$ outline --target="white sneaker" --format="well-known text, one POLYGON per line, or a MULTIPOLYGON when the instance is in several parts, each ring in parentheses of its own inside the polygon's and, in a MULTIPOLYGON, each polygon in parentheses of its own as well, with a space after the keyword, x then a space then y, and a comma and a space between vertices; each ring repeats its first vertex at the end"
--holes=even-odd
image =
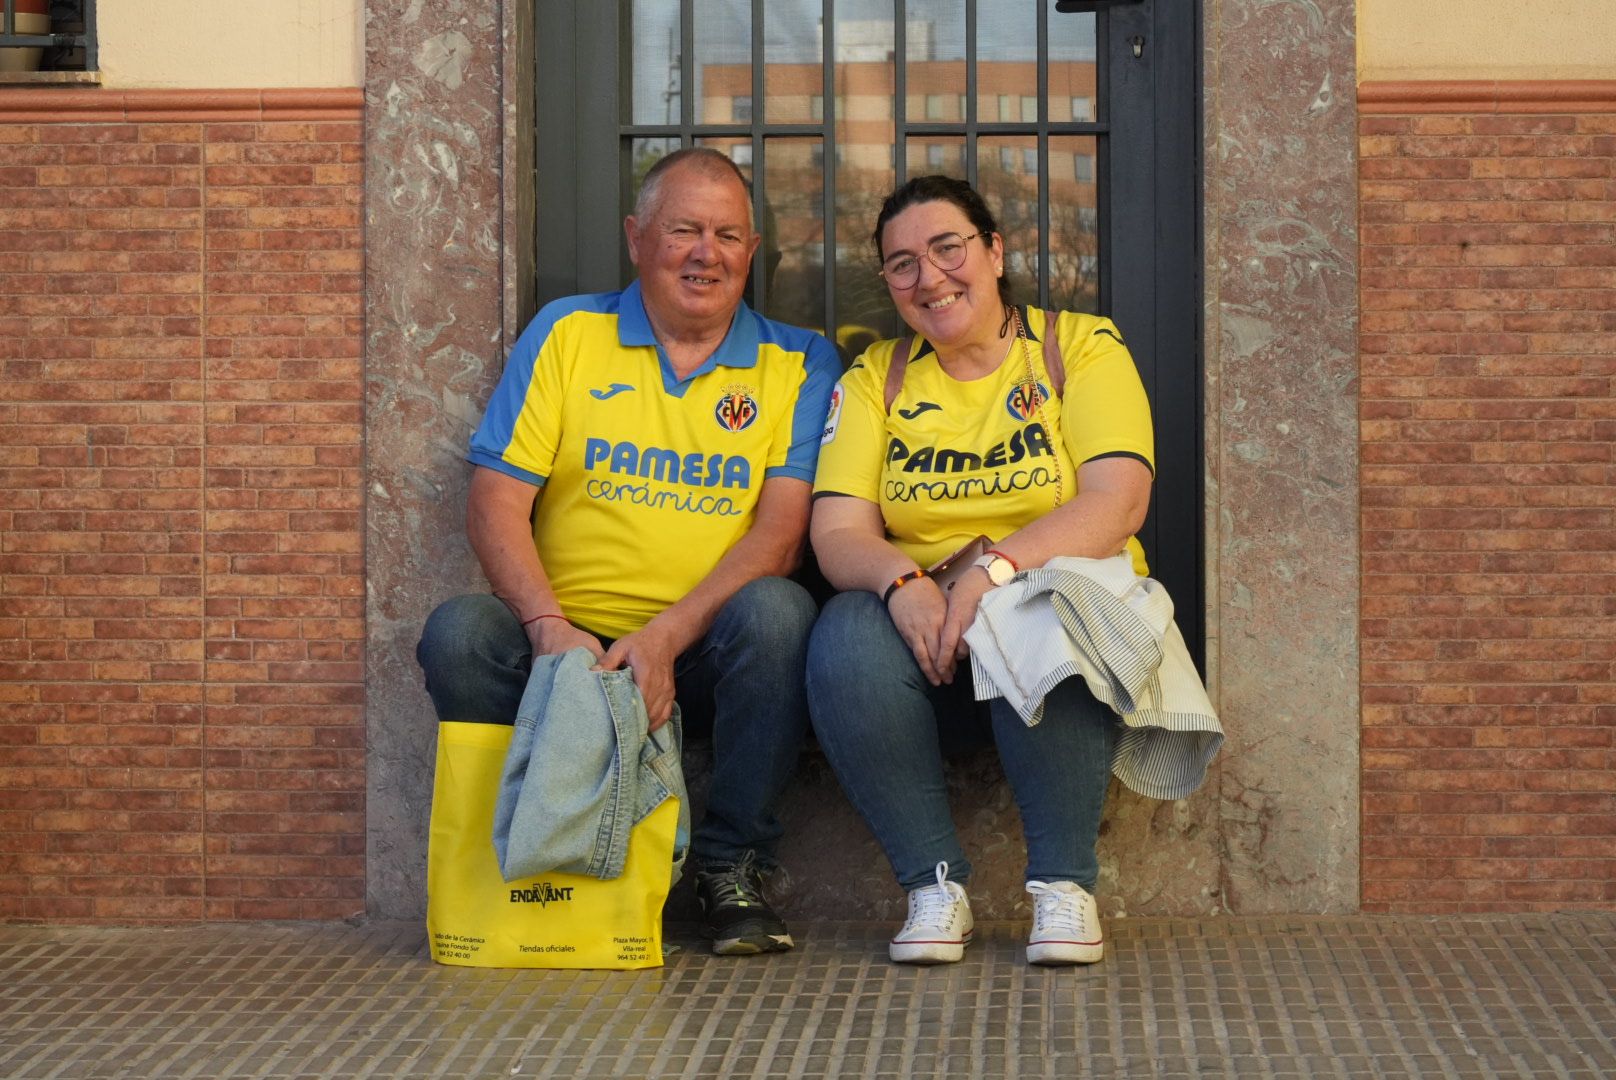
POLYGON ((937 883, 912 890, 908 895, 908 917, 903 927, 889 944, 889 955, 892 962, 923 964, 947 963, 960 961, 973 934, 973 921, 966 892, 960 885, 946 879, 947 863, 938 863, 936 870, 937 883))
POLYGON ((1030 881, 1025 888, 1034 899, 1033 926, 1027 950, 1028 963, 1052 965, 1094 963, 1103 958, 1104 945, 1095 898, 1076 883, 1063 881, 1050 883, 1030 881))

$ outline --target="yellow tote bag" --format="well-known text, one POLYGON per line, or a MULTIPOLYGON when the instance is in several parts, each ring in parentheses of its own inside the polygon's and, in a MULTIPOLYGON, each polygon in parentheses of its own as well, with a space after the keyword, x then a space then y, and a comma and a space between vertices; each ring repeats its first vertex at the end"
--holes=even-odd
POLYGON ((440 725, 429 840, 427 922, 431 954, 438 963, 477 967, 580 968, 634 969, 662 966, 662 911, 670 886, 679 804, 670 796, 632 829, 624 873, 613 881, 555 872, 510 882, 503 881, 492 842, 493 816, 503 763, 514 731, 510 726, 443 721, 440 725))

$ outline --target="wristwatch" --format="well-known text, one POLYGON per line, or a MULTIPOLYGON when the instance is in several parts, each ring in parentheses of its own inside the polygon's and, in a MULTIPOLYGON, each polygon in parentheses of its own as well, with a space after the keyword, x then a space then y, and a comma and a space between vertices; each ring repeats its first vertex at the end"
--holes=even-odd
POLYGON ((976 559, 973 565, 984 569, 994 586, 1001 586, 1009 582, 1017 571, 1013 563, 1007 558, 994 552, 990 552, 976 559))

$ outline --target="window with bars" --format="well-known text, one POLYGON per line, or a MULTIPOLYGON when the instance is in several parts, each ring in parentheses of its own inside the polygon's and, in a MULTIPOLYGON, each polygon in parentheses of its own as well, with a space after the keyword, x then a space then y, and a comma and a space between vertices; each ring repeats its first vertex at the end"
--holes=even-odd
MULTIPOLYGON (((642 175, 659 157, 683 145, 723 149, 750 179, 761 244, 747 300, 770 317, 824 331, 850 360, 864 344, 900 329, 877 269, 870 233, 882 197, 912 174, 941 172, 967 179, 981 191, 1000 220, 1017 297, 1042 306, 1109 314, 1124 328, 1157 412, 1158 468, 1155 507, 1145 533, 1199 538, 1201 531, 1198 174, 1199 0, 1095 0, 1078 13, 1059 13, 1053 0, 622 0, 537 3, 538 299, 620 287, 633 277, 620 229, 642 175)), ((1163 547, 1145 536, 1153 565, 1176 597, 1200 595, 1200 541, 1163 547)), ((1198 656, 1199 627, 1184 628, 1198 656)))
POLYGON ((0 82, 74 82, 99 69, 95 31, 95 0, 0 0, 0 82))

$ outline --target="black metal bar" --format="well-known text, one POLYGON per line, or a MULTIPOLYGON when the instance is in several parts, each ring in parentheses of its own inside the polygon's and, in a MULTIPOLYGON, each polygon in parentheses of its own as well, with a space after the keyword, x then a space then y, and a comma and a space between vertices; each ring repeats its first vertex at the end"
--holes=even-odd
POLYGON ((765 179, 766 149, 763 132, 767 119, 765 91, 765 0, 753 0, 751 36, 751 80, 753 100, 751 139, 753 168, 752 198, 755 229, 765 237, 753 259, 752 280, 753 284, 752 307, 760 313, 766 313, 768 300, 768 243, 778 243, 778 231, 774 237, 767 236, 767 196, 765 179))
POLYGON ((977 139, 978 135, 977 117, 978 95, 977 7, 976 0, 966 0, 966 85, 967 103, 965 126, 966 181, 974 188, 978 185, 977 139))
POLYGON ((822 89, 824 104, 822 109, 824 177, 822 183, 822 213, 824 221, 823 235, 825 240, 824 266, 825 300, 824 312, 825 334, 833 343, 836 339, 836 305, 835 301, 836 235, 835 198, 837 172, 835 127, 836 119, 835 90, 835 0, 824 0, 822 20, 823 31, 822 54, 822 89))
MULTIPOLYGON (((964 135, 965 125, 954 122, 918 122, 906 125, 906 133, 912 136, 937 135, 964 135)), ((1013 122, 990 122, 977 124, 976 129, 979 135, 1017 135, 1034 134, 1039 130, 1037 126, 1013 122)), ((1050 135, 1102 135, 1107 133, 1107 125, 1095 124, 1073 124, 1061 122, 1048 124, 1047 130, 1050 135)))
POLYGON ((735 124, 696 124, 687 129, 679 125, 624 125, 620 130, 621 135, 634 138, 679 137, 687 130, 696 138, 721 137, 744 137, 756 132, 769 136, 800 136, 821 134, 823 129, 819 123, 780 123, 755 125, 735 124))
MULTIPOLYGON (((1110 312, 1111 253, 1110 236, 1111 205, 1110 160, 1110 139, 1106 137, 1096 138, 1095 186, 1096 190, 1096 224, 1099 240, 1099 251, 1097 263, 1096 305, 1101 313, 1110 312)), ((1109 45, 1109 13, 1101 9, 1095 16, 1096 68, 1095 118, 1108 136, 1111 130, 1110 50, 1109 45)))
POLYGON ((1049 54, 1050 40, 1047 5, 1039 4, 1036 8, 1036 34, 1037 44, 1036 81, 1038 101, 1036 142, 1039 234, 1036 290, 1039 308, 1049 308, 1049 284, 1051 260, 1050 225, 1050 185, 1048 173, 1049 111, 1048 97, 1049 83, 1049 54))
POLYGON ((83 0, 83 14, 85 31, 83 45, 85 52, 85 64, 86 70, 94 71, 99 70, 99 56, 98 35, 96 31, 96 0, 83 0))
POLYGON ((693 146, 693 136, 695 101, 694 18, 694 0, 680 0, 680 67, 681 89, 680 124, 680 148, 693 146))
POLYGON ((907 118, 907 0, 894 0, 894 56, 893 149, 894 187, 900 186, 907 180, 907 140, 909 133, 907 118))

